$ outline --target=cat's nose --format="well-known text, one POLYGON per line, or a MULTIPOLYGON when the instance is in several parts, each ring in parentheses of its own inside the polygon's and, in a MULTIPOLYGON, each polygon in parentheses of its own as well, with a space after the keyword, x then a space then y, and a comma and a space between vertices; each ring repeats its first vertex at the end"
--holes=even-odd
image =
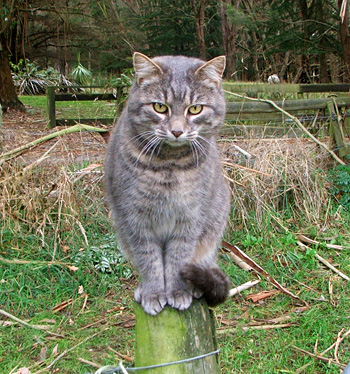
POLYGON ((172 130, 171 133, 177 138, 179 138, 183 133, 183 131, 179 130, 172 130))

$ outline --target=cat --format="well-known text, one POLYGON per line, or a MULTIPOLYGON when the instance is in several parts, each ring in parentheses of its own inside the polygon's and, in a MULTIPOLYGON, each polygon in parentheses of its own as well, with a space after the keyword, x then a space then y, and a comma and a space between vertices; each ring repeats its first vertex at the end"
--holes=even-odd
POLYGON ((216 144, 216 136, 225 116, 225 101, 221 86, 222 75, 225 68, 225 56, 219 56, 207 62, 194 58, 179 56, 161 56, 152 59, 136 51, 133 57, 136 80, 130 92, 128 101, 112 133, 107 151, 105 166, 105 176, 108 201, 110 205, 119 243, 123 252, 136 268, 142 280, 135 292, 135 299, 151 316, 159 313, 166 304, 179 310, 185 310, 191 305, 193 298, 204 296, 211 307, 224 301, 228 293, 229 279, 216 265, 217 249, 224 231, 230 208, 230 190, 222 175, 219 153, 216 144))

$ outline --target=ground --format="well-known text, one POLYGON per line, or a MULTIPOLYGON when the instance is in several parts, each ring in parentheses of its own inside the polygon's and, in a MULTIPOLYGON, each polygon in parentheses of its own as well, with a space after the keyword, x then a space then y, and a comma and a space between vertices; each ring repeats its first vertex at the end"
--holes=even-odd
MULTIPOLYGON (((50 162, 61 163, 65 163, 73 161, 77 163, 88 162, 98 163, 103 162, 106 149, 106 143, 102 137, 97 133, 92 133, 82 132, 68 135, 61 138, 56 138, 46 142, 36 147, 25 153, 25 157, 22 157, 24 164, 28 164, 41 156, 55 144, 57 144, 50 152, 50 162), (67 160, 68 153, 72 159, 67 160)), ((13 111, 3 115, 3 128, 0 129, 3 139, 3 153, 44 136, 50 133, 54 133, 62 128, 57 127, 53 129, 48 129, 47 125, 47 121, 41 110, 34 113, 20 113, 13 111)))
MULTIPOLYGON (((0 327, 0 373, 25 373, 24 367, 32 373, 47 372, 88 374, 105 365, 116 365, 121 359, 127 365, 132 361, 134 353, 134 330, 133 291, 138 280, 129 264, 118 254, 104 196, 102 166, 79 177, 92 164, 103 164, 107 142, 97 133, 80 132, 56 138, 31 149, 17 158, 2 165, 0 180, 3 194, 0 209, 2 217, 0 256, 0 308, 23 321, 43 328, 28 328, 1 313, 0 327)), ((332 205, 324 177, 333 160, 309 139, 285 138, 280 139, 224 138, 219 141, 222 152, 225 172, 232 190, 232 214, 225 239, 240 248, 298 299, 273 286, 265 273, 258 285, 231 298, 215 310, 222 374, 235 373, 337 373, 350 361, 349 324, 349 283, 317 260, 316 252, 346 274, 350 274, 349 243, 349 219, 340 208, 332 205), (301 233, 321 243, 303 248, 298 244, 301 233), (237 145, 248 153, 249 157, 238 150, 237 145), (326 244, 341 246, 335 249, 326 244)), ((4 114, 1 130, 3 153, 60 129, 48 129, 44 113, 29 106, 26 114, 12 112, 4 114)), ((228 251, 222 250, 220 254, 220 264, 231 279, 233 288, 256 278, 254 272, 241 269, 228 251)))

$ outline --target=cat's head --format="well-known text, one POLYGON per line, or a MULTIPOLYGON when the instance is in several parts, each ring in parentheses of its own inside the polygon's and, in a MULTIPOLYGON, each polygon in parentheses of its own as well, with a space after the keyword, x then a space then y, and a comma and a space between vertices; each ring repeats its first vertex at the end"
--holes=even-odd
POLYGON ((140 53, 134 53, 134 64, 136 81, 131 91, 128 104, 129 118, 132 118, 132 123, 138 133, 144 133, 150 137, 152 132, 157 139, 175 147, 196 141, 205 140, 217 134, 218 130, 224 119, 225 109, 225 102, 221 86, 222 75, 225 68, 225 56, 219 56, 207 62, 198 59, 179 56, 164 56, 151 59, 140 53))

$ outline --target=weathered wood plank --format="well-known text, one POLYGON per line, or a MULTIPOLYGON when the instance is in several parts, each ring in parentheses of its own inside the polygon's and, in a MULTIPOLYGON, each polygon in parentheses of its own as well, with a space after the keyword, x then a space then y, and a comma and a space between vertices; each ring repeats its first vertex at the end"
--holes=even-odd
POLYGON ((97 93, 80 93, 78 94, 56 94, 55 96, 55 100, 58 101, 86 101, 105 100, 107 101, 112 100, 117 100, 119 95, 115 95, 110 93, 101 93, 103 94, 97 93))
POLYGON ((70 126, 74 125, 78 123, 86 124, 97 123, 107 124, 111 124, 116 120, 113 118, 96 118, 94 119, 90 118, 84 119, 86 118, 82 118, 80 119, 56 119, 56 126, 70 126))
MULTIPOLYGON (((327 105, 331 99, 329 98, 322 98, 318 99, 291 100, 279 101, 274 102, 279 106, 287 111, 302 111, 323 109, 327 108, 327 105)), ((278 112, 278 110, 268 103, 264 102, 254 102, 242 101, 240 102, 227 102, 226 109, 229 114, 245 112, 243 113, 269 113, 278 112)), ((338 107, 350 107, 350 97, 340 97, 336 99, 338 107)))
POLYGON ((262 93, 278 93, 282 94, 291 93, 304 93, 345 92, 350 92, 350 84, 279 84, 257 83, 244 83, 224 82, 223 85, 224 88, 233 92, 240 93, 249 93, 253 94, 262 93))

